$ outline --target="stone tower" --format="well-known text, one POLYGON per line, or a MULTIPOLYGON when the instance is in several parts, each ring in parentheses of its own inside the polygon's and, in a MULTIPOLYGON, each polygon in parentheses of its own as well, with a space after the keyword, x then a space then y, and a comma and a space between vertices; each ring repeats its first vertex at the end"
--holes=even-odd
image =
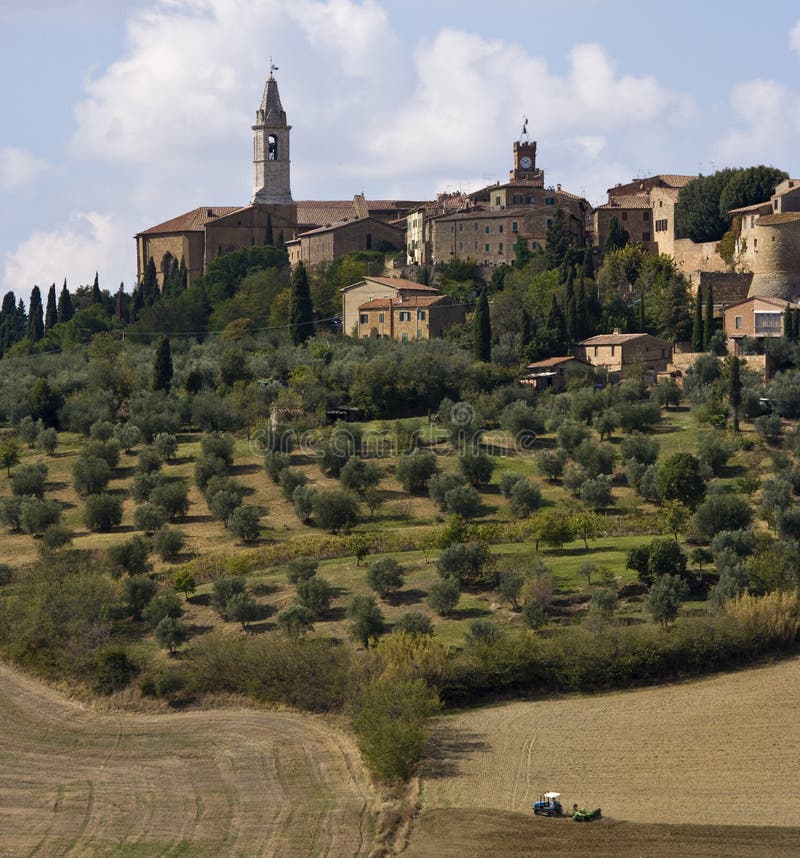
POLYGON ((520 139, 513 144, 513 168, 509 173, 509 181, 533 181, 538 187, 543 187, 544 176, 543 171, 536 168, 536 155, 537 143, 529 139, 527 131, 528 121, 526 117, 523 124, 520 139))
POLYGON ((285 112, 282 107, 277 84, 273 73, 276 67, 272 66, 265 87, 261 104, 256 115, 256 123, 252 128, 254 135, 254 190, 251 203, 264 204, 292 204, 290 184, 290 153, 289 148, 291 127, 287 124, 285 112))

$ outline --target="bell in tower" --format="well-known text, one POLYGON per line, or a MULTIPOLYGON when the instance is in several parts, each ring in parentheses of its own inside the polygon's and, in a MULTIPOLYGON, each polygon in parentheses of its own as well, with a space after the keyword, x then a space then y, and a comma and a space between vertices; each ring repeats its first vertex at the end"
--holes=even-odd
POLYGON ((254 135, 254 189, 251 203, 270 204, 291 204, 289 143, 291 127, 287 124, 286 114, 281 105, 277 82, 274 77, 274 72, 278 68, 271 64, 269 76, 266 83, 262 100, 256 116, 256 123, 252 128, 254 135))

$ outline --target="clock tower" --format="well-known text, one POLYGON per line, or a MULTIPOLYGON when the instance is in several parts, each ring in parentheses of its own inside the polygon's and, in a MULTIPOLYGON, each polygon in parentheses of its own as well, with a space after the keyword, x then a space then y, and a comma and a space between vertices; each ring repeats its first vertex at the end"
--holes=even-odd
POLYGON ((251 203, 266 204, 291 204, 289 143, 291 126, 287 124, 285 112, 282 107, 278 90, 278 86, 273 73, 278 68, 272 65, 266 84, 261 104, 256 115, 256 123, 252 128, 254 135, 254 190, 251 203))
POLYGON ((527 130, 528 119, 524 119, 520 140, 513 143, 513 160, 514 168, 510 172, 509 177, 510 181, 518 180, 537 181, 543 178, 541 171, 536 169, 536 141, 529 141, 527 130))

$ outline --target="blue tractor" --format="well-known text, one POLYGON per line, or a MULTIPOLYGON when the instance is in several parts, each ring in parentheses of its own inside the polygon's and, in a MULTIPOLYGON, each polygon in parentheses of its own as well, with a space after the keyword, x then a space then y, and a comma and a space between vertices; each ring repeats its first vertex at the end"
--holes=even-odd
POLYGON ((540 800, 533 804, 533 810, 535 815, 541 815, 551 817, 561 817, 563 814, 563 808, 560 802, 560 793, 554 792, 546 792, 541 796, 540 800))

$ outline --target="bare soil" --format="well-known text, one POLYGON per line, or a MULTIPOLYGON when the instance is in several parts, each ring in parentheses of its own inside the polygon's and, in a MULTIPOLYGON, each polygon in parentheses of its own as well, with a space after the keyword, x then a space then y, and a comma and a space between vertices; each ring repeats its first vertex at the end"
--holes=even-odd
POLYGON ((487 854, 517 858, 587 858, 709 858, 793 858, 797 855, 800 830, 793 828, 749 827, 703 825, 660 825, 602 820, 588 824, 578 824, 566 819, 548 819, 504 811, 455 808, 424 811, 417 820, 410 845, 401 858, 483 858, 487 854))
POLYGON ((0 664, 0 856, 221 856, 349 856, 368 855, 372 829, 371 796, 356 752, 347 739, 319 718, 292 713, 253 710, 200 710, 166 714, 102 714, 0 664))
POLYGON ((794 658, 771 665, 669 686, 625 692, 511 703, 457 714, 440 720, 422 776, 422 808, 498 809, 530 815, 532 802, 545 790, 560 791, 565 806, 601 807, 604 815, 618 821, 667 825, 800 827, 800 783, 797 773, 800 745, 797 692, 800 681, 800 659, 794 658))

